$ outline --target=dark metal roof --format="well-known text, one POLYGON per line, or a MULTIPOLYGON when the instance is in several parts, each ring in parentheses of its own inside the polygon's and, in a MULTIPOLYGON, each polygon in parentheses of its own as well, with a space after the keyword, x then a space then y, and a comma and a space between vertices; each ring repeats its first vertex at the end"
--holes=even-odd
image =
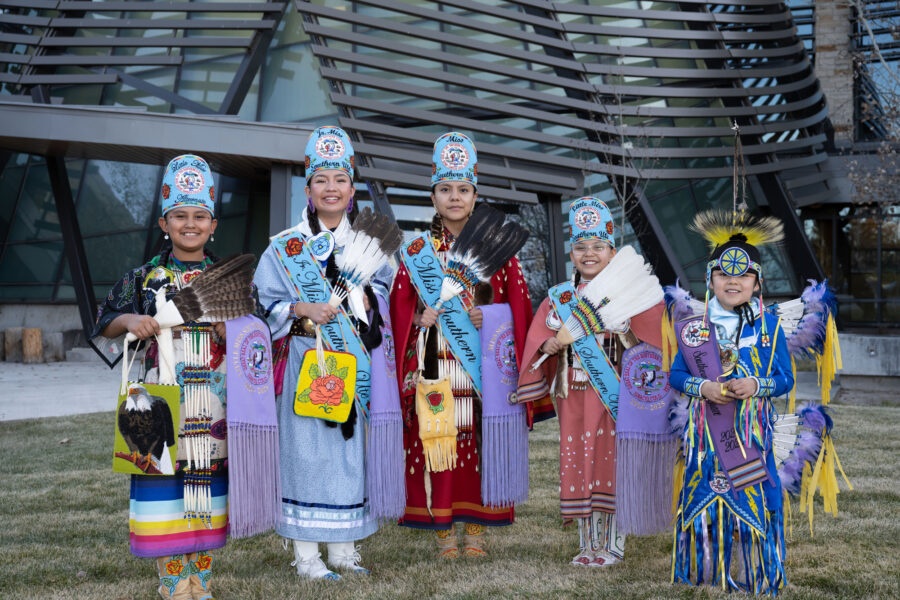
MULTIPOLYGON (((421 1, 360 0, 338 7, 307 0, 294 0, 325 78, 330 84, 330 99, 339 109, 339 122, 359 144, 360 173, 381 185, 427 186, 432 143, 439 133, 455 129, 474 136, 479 152, 479 183, 509 192, 504 197, 514 199, 523 192, 577 198, 590 175, 605 175, 617 182, 614 190, 635 189, 639 210, 628 214, 634 224, 642 223, 641 245, 656 256, 657 272, 684 278, 685 271, 666 238, 666 224, 660 223, 642 189, 649 180, 692 180, 732 177, 733 121, 740 125, 747 174, 760 180, 760 201, 788 223, 789 232, 805 242, 791 205, 833 201, 836 191, 825 168, 826 102, 786 4, 772 0, 651 3, 622 3, 615 6, 589 1, 509 0, 503 3, 468 0, 421 1)), ((800 271, 815 274, 819 269, 810 248, 798 242, 800 271)))
POLYGON ((76 157, 163 165, 176 154, 182 152, 194 152, 206 158, 217 172, 237 177, 268 178, 273 163, 303 165, 305 143, 313 128, 309 125, 248 122, 222 116, 174 115, 106 107, 33 104, 7 101, 0 95, 0 149, 46 156, 76 157))

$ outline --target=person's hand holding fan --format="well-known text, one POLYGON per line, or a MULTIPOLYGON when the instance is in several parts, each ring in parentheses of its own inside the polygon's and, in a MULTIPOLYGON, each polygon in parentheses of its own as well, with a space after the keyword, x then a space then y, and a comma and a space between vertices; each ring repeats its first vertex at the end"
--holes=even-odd
MULTIPOLYGON (((247 315, 253 312, 255 305, 251 292, 252 268, 255 258, 251 253, 229 257, 214 264, 192 280, 170 300, 161 305, 154 317, 161 329, 174 327, 190 321, 211 322, 225 321, 247 315)), ((124 339, 126 344, 137 340, 136 336, 129 332, 124 339)))
MULTIPOLYGON (((353 236, 338 257, 340 272, 328 303, 337 309, 354 289, 363 287, 378 269, 382 267, 399 248, 403 241, 403 235, 399 227, 386 215, 374 213, 370 208, 365 208, 359 213, 352 226, 353 236)), ((368 324, 365 312, 359 314, 354 310, 355 316, 368 324)))
MULTIPOLYGON (((569 345, 589 334, 596 335, 605 331, 621 331, 631 317, 649 309, 663 300, 664 294, 656 276, 652 274, 650 266, 635 251, 631 246, 625 246, 614 256, 606 267, 579 292, 571 315, 557 333, 556 338, 562 345, 569 345)), ((548 358, 545 354, 530 367, 533 372, 548 358)))

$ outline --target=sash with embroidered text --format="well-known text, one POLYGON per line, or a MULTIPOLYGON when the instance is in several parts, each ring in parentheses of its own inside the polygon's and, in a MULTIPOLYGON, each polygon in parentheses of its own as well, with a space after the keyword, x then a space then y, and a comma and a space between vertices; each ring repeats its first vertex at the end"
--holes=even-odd
MULTIPOLYGON (((456 296, 442 304, 443 311, 438 320, 440 330, 453 356, 462 366, 467 377, 478 394, 482 396, 481 355, 479 333, 470 320, 460 298, 456 296)), ((444 276, 443 268, 430 239, 430 234, 427 232, 415 238, 401 249, 400 255, 419 296, 427 306, 434 307, 438 301, 444 276)))
MULTIPOLYGON (((331 294, 330 284, 302 236, 295 231, 288 231, 274 239, 272 244, 283 267, 286 279, 300 301, 312 303, 327 303, 331 294)), ((356 387, 355 394, 358 408, 364 418, 368 421, 371 371, 370 357, 355 327, 351 324, 343 307, 339 307, 339 311, 335 318, 319 327, 325 348, 337 352, 346 352, 356 356, 356 387)))
MULTIPOLYGON (((572 347, 581 363, 582 367, 587 374, 591 385, 609 411, 613 419, 617 419, 619 392, 619 377, 601 346, 595 335, 585 335, 573 342, 572 347)), ((578 301, 577 293, 571 282, 565 282, 550 289, 548 293, 551 303, 559 318, 564 324, 573 314, 572 308, 578 301)))
MULTIPOLYGON (((755 446, 741 444, 735 429, 736 401, 721 405, 706 401, 705 413, 707 426, 720 465, 731 487, 738 491, 769 478, 760 452, 755 446)), ((676 322, 675 329, 679 349, 692 375, 717 382, 722 370, 719 347, 716 338, 715 328, 704 324, 704 318, 695 316, 676 322)))

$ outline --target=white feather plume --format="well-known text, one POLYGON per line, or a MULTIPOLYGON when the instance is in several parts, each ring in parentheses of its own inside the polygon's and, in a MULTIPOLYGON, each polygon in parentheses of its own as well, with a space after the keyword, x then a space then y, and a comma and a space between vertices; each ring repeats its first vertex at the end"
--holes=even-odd
POLYGON ((337 308, 349 295, 356 298, 351 305, 351 309, 357 317, 366 320, 364 312, 361 308, 361 299, 355 291, 364 287, 378 270, 387 263, 391 255, 399 248, 403 238, 399 227, 384 215, 377 215, 367 207, 358 216, 354 223, 350 238, 340 254, 334 258, 340 270, 338 281, 333 286, 329 304, 337 308))
MULTIPOLYGON (((664 294, 657 277, 653 275, 650 265, 630 246, 623 246, 601 272, 579 292, 579 296, 595 307, 606 330, 619 331, 624 327, 628 319, 650 308, 663 300, 664 294)), ((576 327, 581 335, 585 334, 575 321, 576 327)), ((570 318, 566 324, 567 328, 574 319, 570 318)), ((576 332, 570 329, 574 337, 578 339, 576 332)))
MULTIPOLYGON (((652 274, 650 265, 630 246, 623 246, 601 272, 578 293, 579 301, 588 305, 598 317, 604 330, 618 332, 626 329, 628 319, 656 305, 664 299, 664 293, 656 276, 652 274)), ((580 319, 576 318, 573 312, 563 326, 575 341, 587 335, 580 319)), ((545 354, 531 366, 533 372, 546 358, 545 354)))

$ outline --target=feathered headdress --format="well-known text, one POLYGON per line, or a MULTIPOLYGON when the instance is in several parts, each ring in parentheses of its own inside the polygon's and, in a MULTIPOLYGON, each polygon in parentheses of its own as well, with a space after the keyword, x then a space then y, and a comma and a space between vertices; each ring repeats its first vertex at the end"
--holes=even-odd
POLYGON ((774 217, 755 217, 742 212, 736 214, 714 209, 697 214, 689 228, 705 237, 710 246, 710 250, 714 250, 719 247, 734 241, 740 241, 751 246, 758 247, 777 242, 783 240, 783 226, 780 220, 774 217))
MULTIPOLYGON (((759 247, 781 241, 784 237, 782 221, 774 217, 757 217, 746 214, 746 177, 739 128, 735 122, 733 190, 733 204, 731 213, 716 209, 705 211, 696 215, 690 228, 704 236, 712 251, 707 263, 706 276, 706 294, 704 314, 704 331, 708 331, 706 321, 712 271, 719 269, 728 276, 737 277, 749 272, 756 274, 762 289, 763 276, 759 247)), ((763 318, 761 337, 764 345, 768 345, 769 339, 763 318)), ((763 314, 762 290, 759 293, 759 315, 763 314)))

